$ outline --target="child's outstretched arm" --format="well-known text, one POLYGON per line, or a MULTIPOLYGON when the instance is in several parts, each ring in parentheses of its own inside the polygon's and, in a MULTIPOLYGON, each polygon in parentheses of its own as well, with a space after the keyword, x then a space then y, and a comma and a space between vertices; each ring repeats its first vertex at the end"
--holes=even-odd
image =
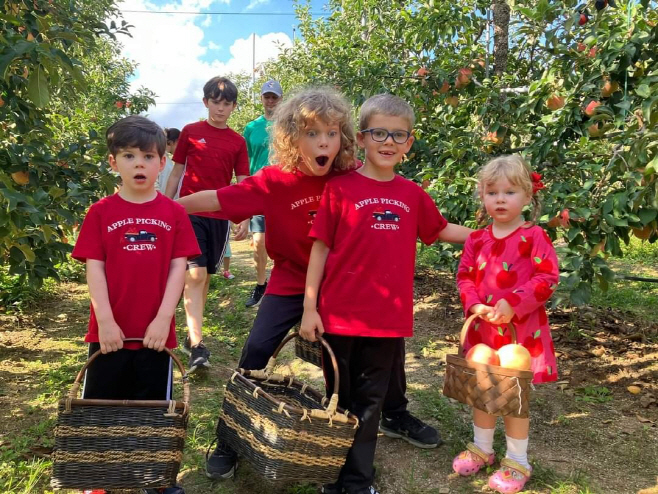
POLYGON ((147 328, 143 342, 144 347, 150 348, 159 352, 163 350, 169 335, 172 319, 175 314, 175 310, 180 298, 184 285, 187 262, 187 257, 181 257, 170 260, 170 267, 165 290, 158 312, 147 328))
POLYGON ((473 232, 474 230, 463 226, 450 223, 449 222, 443 230, 439 233, 438 240, 446 242, 464 244, 469 234, 473 232))
POLYGON ((204 212, 221 211, 221 205, 218 199, 216 190, 206 190, 198 192, 180 198, 176 201, 183 206, 188 214, 191 214, 199 212, 204 212))
POLYGON ((98 324, 98 333, 101 350, 103 354, 116 351, 123 348, 123 340, 126 338, 121 329, 116 322, 110 305, 105 270, 105 262, 94 259, 86 259, 86 275, 91 302, 98 324))
POLYGON ((166 185, 165 194, 169 198, 173 199, 178 189, 179 183, 184 171, 185 165, 180 163, 174 163, 174 166, 171 171, 166 185))
POLYGON ((311 251, 306 281, 304 304, 304 310, 300 328, 300 336, 309 341, 316 341, 316 334, 322 335, 324 330, 321 318, 317 310, 318 294, 323 275, 327 257, 330 249, 322 240, 315 240, 311 251))

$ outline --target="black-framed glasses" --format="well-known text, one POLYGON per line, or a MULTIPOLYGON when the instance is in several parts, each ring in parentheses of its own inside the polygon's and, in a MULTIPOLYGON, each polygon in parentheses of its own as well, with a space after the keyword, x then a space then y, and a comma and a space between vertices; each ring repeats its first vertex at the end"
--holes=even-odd
POLYGON ((396 130, 392 132, 382 128, 373 128, 369 129, 365 129, 360 131, 363 133, 369 132, 373 140, 377 142, 385 142, 390 135, 394 142, 398 144, 402 144, 406 143, 411 135, 411 133, 407 131, 403 130, 396 130))

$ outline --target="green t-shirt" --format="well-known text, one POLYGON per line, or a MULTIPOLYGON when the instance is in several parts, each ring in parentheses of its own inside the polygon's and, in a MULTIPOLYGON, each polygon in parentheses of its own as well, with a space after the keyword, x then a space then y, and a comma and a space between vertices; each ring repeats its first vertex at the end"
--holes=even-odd
POLYGON ((250 162, 250 174, 253 175, 265 166, 269 165, 269 137, 268 128, 272 123, 263 116, 260 117, 248 123, 245 128, 244 133, 244 137, 246 141, 248 154, 250 162))

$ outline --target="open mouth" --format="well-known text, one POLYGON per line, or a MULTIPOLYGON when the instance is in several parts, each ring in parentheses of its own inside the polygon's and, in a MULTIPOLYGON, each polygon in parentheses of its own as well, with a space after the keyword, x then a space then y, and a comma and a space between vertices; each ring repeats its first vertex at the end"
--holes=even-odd
POLYGON ((138 174, 134 176, 135 181, 136 180, 145 180, 146 178, 146 176, 142 174, 138 174))
POLYGON ((319 156, 315 158, 316 162, 320 167, 324 167, 327 163, 329 159, 327 156, 319 156))

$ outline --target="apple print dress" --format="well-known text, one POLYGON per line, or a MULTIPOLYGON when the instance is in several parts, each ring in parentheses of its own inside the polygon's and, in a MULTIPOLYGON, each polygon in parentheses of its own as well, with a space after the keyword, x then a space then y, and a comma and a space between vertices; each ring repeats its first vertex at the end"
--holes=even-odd
MULTIPOLYGON (((471 233, 465 243, 457 275, 457 282, 464 311, 468 314, 472 306, 481 303, 492 307, 501 299, 506 299, 516 313, 512 320, 517 333, 517 342, 527 348, 532 356, 531 369, 534 374, 533 383, 557 381, 556 356, 544 305, 557 287, 559 275, 557 257, 550 238, 542 228, 526 224, 503 238, 494 237, 491 225, 471 233)), ((493 325, 483 320, 476 320, 470 329, 464 347, 465 352, 478 343, 482 342, 495 349, 512 342, 507 325, 493 325)))

